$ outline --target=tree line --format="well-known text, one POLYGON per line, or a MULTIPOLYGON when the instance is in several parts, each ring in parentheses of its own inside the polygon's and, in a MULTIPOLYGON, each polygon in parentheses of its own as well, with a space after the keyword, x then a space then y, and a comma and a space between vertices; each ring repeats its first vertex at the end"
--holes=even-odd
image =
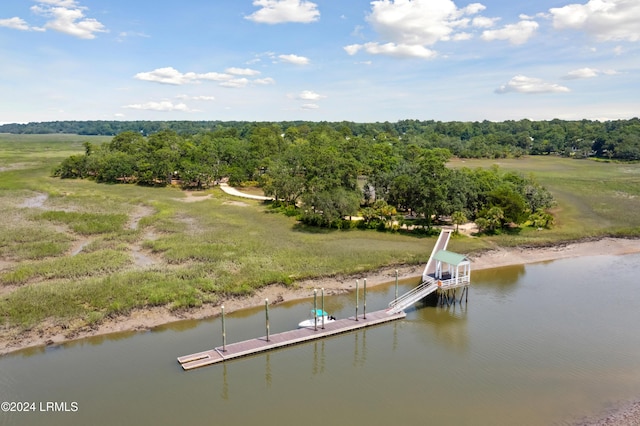
POLYGON ((249 137, 255 127, 276 126, 283 132, 290 127, 305 127, 311 130, 327 127, 342 133, 347 132, 353 136, 374 138, 382 135, 402 139, 419 146, 430 148, 446 148, 456 157, 479 158, 497 158, 511 156, 552 154, 580 158, 594 156, 608 159, 629 160, 640 160, 640 119, 634 118, 627 120, 598 121, 586 120, 567 121, 555 119, 547 121, 513 120, 498 122, 485 121, 479 122, 445 122, 430 120, 403 120, 393 123, 318 122, 288 121, 269 123, 239 121, 63 121, 0 125, 0 132, 13 133, 70 133, 84 135, 105 135, 114 136, 127 131, 133 131, 146 136, 166 130, 171 130, 181 135, 194 135, 200 133, 232 129, 241 138, 249 137))
POLYGON ((310 225, 341 228, 358 226, 366 228, 399 229, 405 222, 415 229, 429 230, 434 222, 446 217, 457 224, 472 220, 489 233, 525 223, 538 227, 549 227, 554 219, 547 211, 554 203, 551 194, 532 177, 503 171, 496 167, 489 169, 453 169, 446 166, 452 154, 449 150, 419 143, 414 139, 383 133, 372 135, 354 135, 348 127, 293 125, 283 131, 278 124, 253 125, 245 135, 236 128, 226 128, 194 134, 180 134, 171 130, 164 130, 144 137, 140 132, 126 131, 117 135, 109 142, 99 145, 84 142, 85 152, 65 159, 54 171, 54 175, 63 178, 89 178, 106 183, 135 183, 143 185, 168 185, 174 183, 184 187, 200 189, 210 187, 223 178, 228 178, 231 184, 249 184, 261 186, 264 192, 278 200, 272 205, 310 225), (351 220, 355 215, 362 220, 351 220))

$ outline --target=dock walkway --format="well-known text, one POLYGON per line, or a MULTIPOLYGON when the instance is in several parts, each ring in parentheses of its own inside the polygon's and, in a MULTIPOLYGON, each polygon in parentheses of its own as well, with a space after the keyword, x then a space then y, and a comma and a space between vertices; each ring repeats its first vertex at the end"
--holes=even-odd
POLYGON ((325 324, 324 330, 319 320, 317 330, 313 328, 301 328, 294 330, 270 335, 268 341, 266 336, 237 343, 227 344, 224 351, 222 347, 176 358, 184 370, 189 370, 210 365, 229 360, 252 355, 280 348, 344 333, 404 318, 406 314, 401 312, 390 315, 384 310, 366 313, 366 319, 360 314, 357 319, 353 316, 348 318, 325 324))

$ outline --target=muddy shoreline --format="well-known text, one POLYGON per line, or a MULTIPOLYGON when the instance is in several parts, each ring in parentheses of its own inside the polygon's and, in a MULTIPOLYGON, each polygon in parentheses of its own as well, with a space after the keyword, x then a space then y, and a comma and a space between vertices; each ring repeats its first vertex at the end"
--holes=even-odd
MULTIPOLYGON (((45 325, 29 332, 12 335, 4 334, 0 347, 0 356, 23 349, 36 346, 53 345, 88 337, 127 331, 140 331, 177 321, 188 319, 203 319, 218 315, 220 310, 219 306, 203 306, 203 307, 182 312, 172 312, 163 307, 137 310, 124 317, 108 320, 93 328, 86 328, 70 332, 56 325, 45 325)), ((261 289, 249 297, 224 300, 225 311, 230 312, 262 305, 267 298, 273 305, 285 301, 297 300, 311 297, 314 288, 324 288, 327 296, 352 291, 355 287, 355 280, 366 278, 368 287, 394 281, 397 269, 399 279, 417 278, 421 275, 424 265, 400 265, 395 267, 385 268, 356 275, 324 277, 300 281, 289 287, 274 285, 261 289)), ((603 238, 598 240, 580 242, 537 248, 500 248, 469 256, 472 262, 472 270, 478 270, 586 256, 609 255, 619 255, 640 253, 640 239, 603 238)), ((640 425, 640 400, 626 403, 597 419, 586 419, 576 424, 582 426, 621 425, 640 425)))
MULTIPOLYGON (((58 344, 87 337, 126 331, 146 330, 164 324, 187 319, 202 319, 218 315, 220 310, 219 306, 207 305, 199 308, 178 312, 172 312, 164 307, 158 307, 135 310, 126 316, 106 320, 92 329, 87 327, 71 331, 54 324, 44 324, 28 332, 12 335, 5 331, 0 342, 0 356, 8 353, 35 346, 58 344)), ((397 269, 399 279, 417 278, 421 275, 424 265, 400 265, 355 275, 339 275, 299 281, 292 286, 272 285, 264 288, 247 297, 227 299, 223 302, 227 313, 243 309, 262 305, 267 298, 273 305, 285 301, 297 300, 311 297, 314 288, 324 288, 327 296, 352 291, 355 287, 355 280, 366 278, 368 287, 394 281, 397 269)), ((470 256, 473 271, 513 265, 526 264, 583 256, 614 255, 640 253, 640 239, 627 239, 605 238, 599 240, 571 243, 538 248, 499 248, 470 256)))

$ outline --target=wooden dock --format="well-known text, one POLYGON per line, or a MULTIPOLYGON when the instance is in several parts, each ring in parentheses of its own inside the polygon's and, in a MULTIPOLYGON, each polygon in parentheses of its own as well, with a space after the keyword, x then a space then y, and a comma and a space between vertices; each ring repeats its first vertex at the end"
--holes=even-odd
POLYGON ((189 370, 260 353, 327 337, 350 332, 356 330, 404 318, 406 314, 402 312, 390 315, 383 310, 366 314, 366 319, 360 314, 357 319, 353 316, 348 318, 325 324, 324 330, 320 320, 316 331, 313 327, 307 328, 301 328, 294 330, 270 335, 269 340, 264 336, 259 338, 226 345, 224 351, 222 347, 176 358, 184 370, 189 370))

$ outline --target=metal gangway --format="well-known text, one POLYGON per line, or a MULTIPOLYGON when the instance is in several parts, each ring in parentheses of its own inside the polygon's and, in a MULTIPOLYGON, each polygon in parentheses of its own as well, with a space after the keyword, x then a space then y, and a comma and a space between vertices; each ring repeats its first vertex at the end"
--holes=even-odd
POLYGON ((449 229, 442 229, 439 237, 435 245, 422 275, 422 282, 418 286, 389 303, 389 306, 386 312, 390 315, 396 314, 403 311, 415 303, 421 300, 438 289, 438 281, 430 274, 434 274, 436 267, 434 257, 440 251, 446 249, 453 230, 449 229))

